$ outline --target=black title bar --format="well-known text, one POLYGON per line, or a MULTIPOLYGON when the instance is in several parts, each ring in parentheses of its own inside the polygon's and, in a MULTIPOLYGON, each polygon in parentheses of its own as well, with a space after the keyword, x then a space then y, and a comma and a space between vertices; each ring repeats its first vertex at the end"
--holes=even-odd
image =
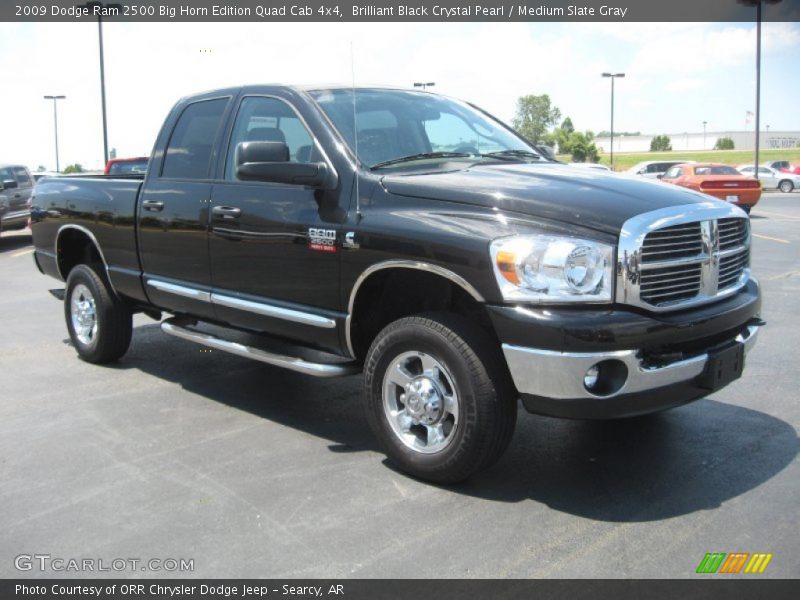
POLYGON ((4 600, 84 600, 88 599, 109 600, 234 600, 276 599, 293 600, 378 600, 382 599, 413 600, 427 599, 438 600, 531 599, 616 600, 641 599, 656 600, 680 598, 686 600, 696 599, 779 600, 796 598, 796 582, 789 580, 769 580, 746 578, 716 578, 699 576, 690 580, 407 580, 229 580, 194 580, 52 579, 0 580, 0 597, 4 600))
MULTIPOLYGON (((462 0, 310 0, 306 1, 260 0, 114 0, 103 2, 82 2, 78 0, 1 0, 0 5, 0 21, 35 22, 70 22, 102 19, 112 21, 139 22, 389 22, 480 22, 746 22, 755 20, 756 10, 752 4, 759 0, 528 0, 479 0, 474 2, 462 0)), ((777 4, 762 2, 762 21, 800 21, 800 0, 782 0, 777 4)))

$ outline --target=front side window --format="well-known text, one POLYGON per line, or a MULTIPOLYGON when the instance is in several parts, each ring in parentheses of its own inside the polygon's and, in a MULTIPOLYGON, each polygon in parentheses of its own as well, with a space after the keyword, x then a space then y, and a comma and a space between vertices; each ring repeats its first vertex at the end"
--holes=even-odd
POLYGON ((322 159, 314 143, 312 137, 298 116, 288 104, 275 98, 253 96, 243 98, 236 119, 227 153, 226 168, 226 180, 237 180, 235 160, 236 147, 239 143, 252 141, 285 143, 289 150, 290 160, 296 162, 315 162, 322 159))
POLYGON ((32 183, 31 178, 26 169, 22 167, 15 167, 13 170, 20 188, 24 188, 27 187, 31 187, 32 183))
POLYGON ((166 178, 195 179, 208 179, 212 152, 224 111, 228 102, 227 98, 195 102, 186 107, 182 113, 173 131, 165 153, 162 176, 166 178))
POLYGON ((682 170, 678 167, 671 167, 664 175, 663 179, 671 179, 680 177, 682 174, 682 170))
POLYGON ((464 154, 471 158, 498 152, 536 160, 540 157, 536 150, 497 121, 469 105, 452 99, 415 91, 369 89, 314 90, 311 95, 364 165, 368 167, 406 157, 435 153, 451 153, 464 154))

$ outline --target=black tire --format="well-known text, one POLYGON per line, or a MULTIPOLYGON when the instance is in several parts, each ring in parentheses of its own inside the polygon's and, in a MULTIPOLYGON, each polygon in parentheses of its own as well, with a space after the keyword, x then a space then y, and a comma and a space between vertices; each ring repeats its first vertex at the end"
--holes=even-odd
POLYGON ((794 185, 792 181, 788 180, 781 180, 778 185, 778 189, 784 193, 789 193, 793 191, 794 185))
POLYGON ((747 205, 744 205, 740 206, 745 213, 749 215, 751 213, 752 207, 753 206, 747 205))
POLYGON ((390 324, 377 335, 368 352, 365 362, 365 408, 370 426, 389 458, 404 471, 416 477, 438 483, 456 483, 493 464, 502 456, 512 438, 517 416, 517 395, 497 342, 483 330, 465 319, 452 314, 429 314, 400 319, 390 324), (451 426, 446 447, 432 453, 424 453, 408 446, 394 430, 384 406, 384 390, 387 371, 403 354, 423 353, 441 364, 453 381, 458 401, 458 424, 451 426))
POLYGON ((73 268, 68 275, 64 303, 65 318, 71 341, 82 359, 92 363, 108 363, 116 360, 125 354, 130 344, 132 335, 132 314, 128 306, 112 292, 105 278, 97 273, 100 268, 82 264, 73 268), (80 338, 72 317, 72 302, 76 289, 87 289, 93 300, 96 326, 90 340, 80 338))

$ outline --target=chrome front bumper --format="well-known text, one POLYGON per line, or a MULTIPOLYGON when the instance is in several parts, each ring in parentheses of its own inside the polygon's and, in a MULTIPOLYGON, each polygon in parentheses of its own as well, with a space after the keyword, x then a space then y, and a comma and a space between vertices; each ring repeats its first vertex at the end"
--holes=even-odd
MULTIPOLYGON (((637 356, 638 350, 627 350, 591 353, 565 353, 507 344, 503 344, 502 348, 515 385, 520 394, 559 400, 592 399, 603 399, 643 392, 691 380, 702 374, 709 359, 709 354, 702 354, 659 367, 646 367, 637 356), (608 359, 623 362, 627 370, 627 377, 624 383, 612 393, 601 395, 590 392, 584 385, 584 376, 590 367, 608 359)), ((735 341, 743 343, 745 354, 756 344, 759 326, 748 326, 747 332, 736 336, 735 341)))

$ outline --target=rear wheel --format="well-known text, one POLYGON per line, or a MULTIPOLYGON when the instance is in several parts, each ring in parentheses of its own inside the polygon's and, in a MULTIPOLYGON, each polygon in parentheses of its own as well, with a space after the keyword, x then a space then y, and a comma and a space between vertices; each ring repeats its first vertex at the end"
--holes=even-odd
POLYGON ((440 483, 458 482, 496 462, 508 446, 515 426, 517 410, 516 395, 495 340, 472 323, 454 315, 435 315, 404 318, 393 322, 378 334, 369 351, 365 363, 365 402, 369 423, 390 459, 406 472, 421 478, 440 483))
POLYGON ((781 192, 788 193, 793 191, 794 185, 792 181, 788 180, 781 180, 778 187, 781 192))
POLYGON ((130 344, 132 333, 132 314, 129 308, 112 293, 106 280, 97 273, 97 267, 81 264, 71 270, 67 279, 64 307, 67 327, 72 342, 81 358, 91 363, 104 363, 113 361, 124 355, 130 344))

